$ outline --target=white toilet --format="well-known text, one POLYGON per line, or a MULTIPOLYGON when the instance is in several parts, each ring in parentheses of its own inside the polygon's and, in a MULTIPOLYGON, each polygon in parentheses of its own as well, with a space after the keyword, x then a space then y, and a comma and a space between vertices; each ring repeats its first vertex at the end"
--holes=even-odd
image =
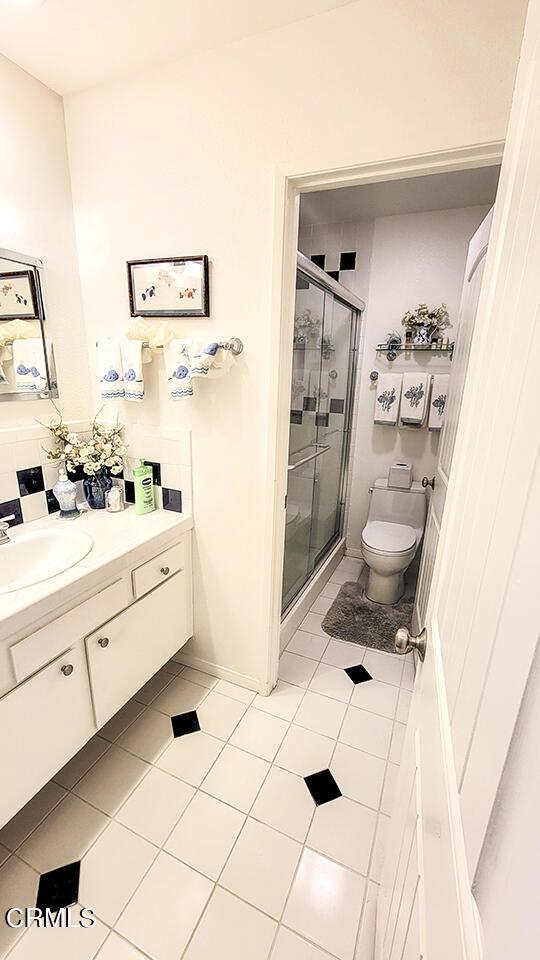
POLYGON ((362 533, 362 553, 369 570, 369 577, 366 589, 368 599, 383 604, 395 604, 404 593, 404 573, 414 558, 421 541, 424 529, 426 513, 426 503, 425 490, 418 481, 413 481, 409 489, 389 488, 387 479, 376 479, 372 490, 367 522, 362 533))

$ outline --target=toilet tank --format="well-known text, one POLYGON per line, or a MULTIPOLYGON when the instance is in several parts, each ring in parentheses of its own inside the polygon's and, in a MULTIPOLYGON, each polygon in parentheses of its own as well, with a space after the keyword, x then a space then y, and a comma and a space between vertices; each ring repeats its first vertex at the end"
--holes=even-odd
POLYGON ((377 479, 373 485, 368 514, 368 521, 378 520, 404 524, 420 530, 424 528, 426 512, 426 497, 424 489, 419 481, 413 481, 410 489, 406 490, 389 488, 387 479, 377 479))

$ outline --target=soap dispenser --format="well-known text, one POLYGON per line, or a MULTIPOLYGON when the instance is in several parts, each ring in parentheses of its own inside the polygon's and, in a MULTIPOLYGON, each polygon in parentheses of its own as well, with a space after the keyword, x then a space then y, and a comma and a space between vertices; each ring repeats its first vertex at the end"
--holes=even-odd
POLYGON ((60 519, 73 519, 80 515, 76 504, 77 492, 76 484, 68 478, 65 467, 62 465, 59 469, 59 474, 57 482, 53 486, 52 491, 58 502, 60 507, 60 511, 59 515, 60 519))

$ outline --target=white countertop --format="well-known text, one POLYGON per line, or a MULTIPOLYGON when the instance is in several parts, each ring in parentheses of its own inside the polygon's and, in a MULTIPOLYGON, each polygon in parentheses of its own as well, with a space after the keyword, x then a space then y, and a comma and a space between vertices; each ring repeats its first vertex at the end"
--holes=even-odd
MULTIPOLYGON (((36 584, 0 596, 0 640, 8 637, 39 620, 112 575, 128 561, 135 562, 149 551, 166 547, 179 536, 193 527, 193 515, 160 510, 141 516, 136 516, 134 505, 119 513, 110 513, 104 510, 87 510, 74 520, 61 520, 57 514, 10 528, 9 535, 13 542, 24 532, 46 528, 75 528, 89 534, 94 542, 92 549, 83 559, 64 572, 36 584)), ((2 546, 0 546, 0 562, 2 562, 2 546)))

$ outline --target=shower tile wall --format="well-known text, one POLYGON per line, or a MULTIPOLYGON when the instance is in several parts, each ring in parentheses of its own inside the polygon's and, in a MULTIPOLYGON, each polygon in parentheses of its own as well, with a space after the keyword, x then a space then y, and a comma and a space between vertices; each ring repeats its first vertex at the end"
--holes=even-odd
POLYGON ((373 232, 373 219, 367 219, 351 222, 340 222, 309 225, 300 223, 299 248, 301 252, 357 296, 366 299, 369 281, 373 232))

